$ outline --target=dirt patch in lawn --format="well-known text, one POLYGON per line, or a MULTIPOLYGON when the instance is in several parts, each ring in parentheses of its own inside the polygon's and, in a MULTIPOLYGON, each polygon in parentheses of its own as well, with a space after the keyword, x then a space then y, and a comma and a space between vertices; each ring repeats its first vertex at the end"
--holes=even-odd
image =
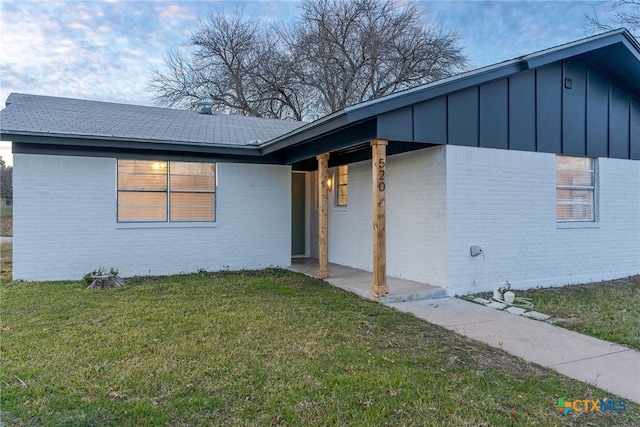
POLYGON ((12 237, 13 235, 13 217, 11 216, 0 216, 0 236, 8 237, 12 237))

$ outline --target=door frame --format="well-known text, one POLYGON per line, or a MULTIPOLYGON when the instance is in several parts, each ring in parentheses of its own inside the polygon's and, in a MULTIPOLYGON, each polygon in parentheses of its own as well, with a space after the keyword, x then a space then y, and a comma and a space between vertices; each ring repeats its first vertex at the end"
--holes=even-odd
MULTIPOLYGON (((310 255, 310 195, 311 191, 310 182, 310 176, 309 172, 301 171, 291 171, 292 175, 295 174, 303 174, 305 179, 305 192, 304 199, 305 210, 304 214, 305 222, 305 237, 305 250, 304 254, 291 255, 292 258, 308 258, 310 255)), ((291 200, 291 208, 293 208, 293 200, 291 200)), ((293 219, 291 217, 291 223, 293 223, 293 219)), ((291 227, 292 231, 293 233, 293 227, 291 227)))

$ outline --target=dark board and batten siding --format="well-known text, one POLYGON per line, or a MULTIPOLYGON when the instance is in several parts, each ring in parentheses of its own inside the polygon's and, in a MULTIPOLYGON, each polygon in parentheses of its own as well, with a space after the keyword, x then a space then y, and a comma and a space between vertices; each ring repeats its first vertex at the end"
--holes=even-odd
POLYGON ((536 115, 536 151, 558 153, 562 152, 562 65, 558 63, 536 70, 535 91, 536 95, 535 104, 529 107, 535 111, 536 115))
POLYGON ((588 75, 587 85, 589 93, 587 99, 587 119, 586 123, 587 129, 587 155, 593 157, 604 157, 608 156, 608 144, 603 144, 602 141, 608 141, 609 135, 609 129, 608 125, 609 119, 609 98, 610 86, 608 81, 598 73, 591 71, 588 75))
POLYGON ((479 119, 478 96, 478 87, 472 87, 454 93, 448 96, 447 117, 448 115, 448 143, 456 145, 460 145, 477 146, 479 138, 479 119))
POLYGON ((480 146, 492 148, 508 149, 509 132, 508 113, 509 99, 508 80, 504 79, 479 86, 479 140, 480 146))
POLYGON ((509 130, 509 145, 511 149, 527 151, 536 151, 536 110, 530 106, 536 106, 536 86, 535 84, 536 74, 534 70, 529 70, 517 74, 508 79, 509 95, 509 119, 510 123, 509 130))
POLYGON ((586 78, 586 66, 583 62, 573 61, 568 61, 564 63, 564 78, 562 82, 563 91, 562 106, 562 153, 577 156, 586 156, 586 120, 587 110, 586 93, 587 89, 586 78))
POLYGON ((631 104, 631 120, 630 127, 631 133, 630 140, 631 138, 630 149, 631 149, 630 156, 631 159, 640 159, 640 104, 637 100, 633 100, 631 104))
POLYGON ((509 77, 471 87, 396 110, 378 115, 378 136, 397 141, 411 141, 436 144, 447 144, 555 153, 579 156, 625 158, 640 160, 640 102, 585 62, 578 59, 571 59, 532 70, 523 71, 509 77))

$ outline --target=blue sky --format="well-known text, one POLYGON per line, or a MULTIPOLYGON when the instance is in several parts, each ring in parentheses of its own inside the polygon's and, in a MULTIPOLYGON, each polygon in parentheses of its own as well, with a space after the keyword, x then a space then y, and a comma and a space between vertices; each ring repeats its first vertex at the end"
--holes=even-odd
MULTIPOLYGON (((297 13, 296 1, 150 1, 0 0, 0 106, 11 92, 16 92, 148 105, 153 105, 152 94, 146 90, 152 66, 162 67, 164 51, 168 48, 182 45, 191 30, 195 28, 198 16, 205 16, 208 11, 223 8, 230 11, 238 4, 242 5, 246 14, 255 14, 269 20, 292 20, 297 13)), ((445 26, 459 34, 472 68, 491 64, 585 37, 585 16, 595 4, 602 16, 606 18, 606 8, 602 3, 586 1, 423 1, 423 5, 428 11, 427 20, 445 26)), ((4 143, 0 148, 0 155, 6 160, 10 155, 4 143)))

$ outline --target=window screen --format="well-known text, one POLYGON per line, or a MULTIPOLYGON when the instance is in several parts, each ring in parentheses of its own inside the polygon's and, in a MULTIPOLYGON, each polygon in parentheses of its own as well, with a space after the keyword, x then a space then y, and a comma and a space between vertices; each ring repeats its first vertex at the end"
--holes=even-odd
POLYGON ((595 221, 595 161, 591 158, 563 156, 556 156, 556 185, 557 207, 557 221, 595 221))
POLYGON ((343 165, 337 167, 337 206, 347 206, 348 202, 348 165, 343 165))
POLYGON ((174 221, 215 221, 215 191, 216 187, 215 164, 211 163, 176 162, 136 160, 118 160, 118 221, 126 222, 133 221, 155 221, 159 222, 174 221))

